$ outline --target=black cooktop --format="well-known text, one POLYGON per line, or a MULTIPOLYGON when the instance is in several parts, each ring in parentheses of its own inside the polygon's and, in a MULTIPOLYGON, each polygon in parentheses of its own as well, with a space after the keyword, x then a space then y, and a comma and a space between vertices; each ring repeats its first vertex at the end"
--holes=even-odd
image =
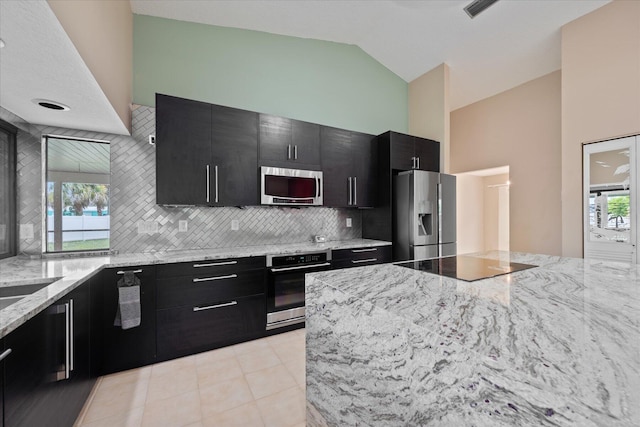
POLYGON ((409 261, 396 264, 404 267, 458 279, 468 281, 473 281, 501 275, 536 267, 538 266, 534 265, 467 256, 454 256, 424 260, 409 261))

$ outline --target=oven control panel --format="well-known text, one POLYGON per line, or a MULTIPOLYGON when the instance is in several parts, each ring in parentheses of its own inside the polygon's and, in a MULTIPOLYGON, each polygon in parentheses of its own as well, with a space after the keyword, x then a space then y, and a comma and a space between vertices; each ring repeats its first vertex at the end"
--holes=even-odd
POLYGON ((267 262, 267 266, 274 267, 292 266, 312 264, 323 263, 331 260, 330 251, 325 251, 319 252, 301 254, 281 255, 279 256, 268 257, 267 262))

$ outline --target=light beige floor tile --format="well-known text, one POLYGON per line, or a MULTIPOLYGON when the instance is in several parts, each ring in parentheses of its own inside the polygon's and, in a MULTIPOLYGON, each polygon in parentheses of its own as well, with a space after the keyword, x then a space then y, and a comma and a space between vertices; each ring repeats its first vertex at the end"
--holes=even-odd
POLYGON ((200 364, 196 366, 199 387, 202 388, 217 383, 243 376, 243 372, 235 356, 230 357, 232 358, 223 359, 218 361, 210 362, 206 364, 200 364))
POLYGON ((248 353, 244 353, 237 356, 236 357, 244 373, 248 373, 253 372, 270 367, 280 364, 281 362, 277 355, 268 345, 266 348, 258 350, 248 353))
POLYGON ((278 345, 278 344, 286 341, 293 340, 300 337, 299 334, 296 334, 295 331, 291 331, 283 333, 282 333, 270 336, 266 338, 267 342, 273 347, 278 345))
POLYGON ((257 405, 253 402, 241 406, 212 416, 212 417, 203 419, 203 425, 206 427, 263 427, 264 425, 259 411, 257 405))
POLYGON ((301 360, 305 358, 305 351, 306 349, 304 341, 298 336, 286 341, 282 342, 278 345, 274 347, 274 350, 280 359, 284 362, 288 360, 295 359, 301 359, 301 360))
POLYGON ((88 423, 82 424, 82 427, 112 427, 116 426, 121 427, 139 427, 141 426, 144 410, 144 406, 142 406, 129 411, 88 423))
POLYGON ((266 427, 282 427, 293 426, 304 422, 306 418, 306 401, 304 392, 297 386, 263 398, 256 401, 264 423, 266 427))
POLYGON ((265 338, 256 340, 250 341, 238 344, 231 347, 235 354, 238 355, 249 353, 269 348, 269 344, 265 338))
POLYGON ((107 375, 101 378, 100 388, 105 389, 110 387, 115 386, 147 380, 149 379, 152 368, 152 366, 147 366, 141 368, 129 370, 113 374, 107 375))
POLYGON ((199 421, 194 423, 183 426, 185 427, 204 427, 204 423, 203 425, 202 421, 199 421))
POLYGON ((259 399, 289 388, 296 386, 296 382, 293 377, 283 365, 275 365, 277 366, 246 374, 245 377, 255 399, 259 399))
POLYGON ((201 410, 199 394, 196 390, 180 395, 157 401, 145 405, 142 426, 159 427, 165 426, 172 427, 185 426, 197 422, 201 420, 201 410))
POLYGON ((243 376, 231 380, 215 384, 211 386, 200 389, 200 397, 202 408, 203 419, 207 419, 218 413, 232 409, 250 402, 253 400, 253 396, 247 383, 243 376))
POLYGON ((306 363, 305 359, 296 358, 296 359, 287 360, 286 362, 283 362, 283 364, 287 370, 294 378, 298 386, 302 387, 303 389, 306 388, 306 363))
POLYGON ((103 390, 99 387, 85 415, 83 422, 88 423, 120 414, 128 412, 145 404, 149 380, 145 380, 132 383, 127 383, 108 387, 103 390))
POLYGON ((173 372, 177 369, 185 367, 190 367, 195 366, 196 356, 195 355, 191 356, 188 356, 164 362, 159 363, 152 365, 151 376, 163 375, 167 373, 173 372))
POLYGON ((163 375, 156 374, 155 367, 150 378, 146 402, 148 403, 153 402, 189 392, 198 390, 198 378, 195 364, 180 366, 176 364, 173 366, 173 370, 163 369, 163 375))
POLYGON ((235 357, 236 353, 234 351, 232 347, 224 347, 222 348, 198 354, 194 356, 195 361, 197 365, 207 364, 230 358, 235 357))

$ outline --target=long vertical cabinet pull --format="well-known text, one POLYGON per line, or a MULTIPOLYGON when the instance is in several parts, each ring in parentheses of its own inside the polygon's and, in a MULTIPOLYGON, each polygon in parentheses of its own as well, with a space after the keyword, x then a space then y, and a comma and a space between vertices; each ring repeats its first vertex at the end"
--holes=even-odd
POLYGON ((353 200, 353 205, 357 205, 357 177, 353 177, 353 186, 354 190, 353 191, 354 195, 353 200))
POLYGON ((210 165, 207 164, 206 167, 206 202, 209 203, 210 201, 210 165))
POLYGON ((70 373, 74 371, 74 358, 75 360, 74 353, 75 353, 74 346, 75 339, 74 334, 74 300, 70 298, 69 303, 69 316, 70 320, 69 327, 69 350, 70 356, 69 369, 70 373))
POLYGON ((71 339, 70 334, 70 326, 71 322, 70 311, 70 303, 64 303, 65 311, 65 330, 66 334, 65 345, 65 377, 62 379, 69 379, 70 375, 70 349, 71 345, 70 343, 71 339))
POLYGON ((298 159, 297 150, 298 152, 297 148, 297 145, 294 145, 294 160, 297 160, 298 159))
POLYGON ((420 158, 418 157, 416 157, 417 163, 417 169, 420 169, 420 158))
POLYGON ((348 177, 349 187, 349 194, 348 205, 351 206, 352 204, 352 177, 348 177))
POLYGON ((287 160, 291 160, 291 144, 289 144, 287 148, 287 160))
POLYGON ((215 203, 218 203, 219 201, 219 196, 218 171, 218 167, 217 164, 214 168, 215 180, 215 203))

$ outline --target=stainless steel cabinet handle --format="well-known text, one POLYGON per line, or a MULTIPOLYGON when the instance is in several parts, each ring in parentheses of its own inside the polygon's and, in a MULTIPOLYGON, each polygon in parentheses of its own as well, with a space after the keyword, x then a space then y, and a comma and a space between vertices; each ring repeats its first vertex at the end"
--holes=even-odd
POLYGON ((277 268, 271 268, 270 271, 273 272, 279 272, 296 270, 307 269, 316 268, 314 267, 330 266, 331 264, 327 262, 327 263, 316 264, 312 265, 298 266, 291 267, 277 268))
POLYGON ((237 264, 237 260, 232 260, 234 261, 227 261, 211 263, 199 264, 193 264, 194 269, 195 268, 205 267, 218 266, 229 265, 233 265, 237 264))
POLYGON ((297 145, 294 145, 294 160, 297 160, 298 156, 297 155, 297 145))
POLYGON ((365 248, 363 249, 354 249, 350 251, 353 253, 358 253, 369 252, 373 252, 377 251, 377 248, 365 248))
POLYGON ((202 278, 193 278, 192 280, 194 283, 210 281, 221 280, 225 279, 238 278, 237 274, 232 274, 230 275, 221 276, 202 278))
POLYGON ((417 169, 420 169, 420 158, 418 157, 416 157, 417 163, 417 169))
POLYGON ((0 361, 4 360, 12 351, 12 349, 8 348, 10 349, 5 350, 1 355, 0 353, 0 361))
POLYGON ((320 197, 321 195, 321 186, 322 182, 321 182, 320 178, 316 177, 316 183, 317 196, 315 197, 320 197))
POLYGON ((411 157, 412 163, 412 168, 415 169, 415 157, 411 157))
POLYGON ((348 205, 352 205, 352 178, 350 177, 348 177, 349 187, 349 194, 348 205))
POLYGON ((141 269, 136 269, 138 270, 128 271, 121 271, 123 270, 117 271, 116 275, 117 274, 120 275, 123 275, 128 272, 132 272, 134 274, 142 273, 144 271, 141 269))
POLYGON ((195 306, 197 307, 193 307, 193 311, 196 312, 206 310, 219 308, 223 307, 232 306, 237 304, 237 301, 230 301, 232 302, 208 306, 201 307, 195 306))
POLYGON ((210 165, 207 164, 206 167, 206 202, 209 203, 210 201, 210 165))
POLYGON ((368 258, 370 259, 355 260, 351 260, 351 263, 354 264, 365 263, 369 262, 373 262, 377 261, 377 258, 368 258))
POLYGON ((70 316, 70 305, 68 302, 64 304, 65 310, 65 329, 66 333, 65 346, 65 375, 64 379, 68 379, 70 376, 70 346, 71 348, 70 339, 70 325, 71 321, 70 316))
POLYGON ((214 168, 215 178, 215 183, 216 181, 215 188, 215 203, 218 203, 219 199, 219 195, 218 174, 218 168, 217 164, 214 168))
POLYGON ((291 158, 291 144, 289 144, 287 150, 287 160, 290 160, 291 158))
POLYGON ((354 190, 353 191, 354 195, 353 200, 353 205, 357 205, 357 177, 354 177, 353 180, 353 186, 354 190))
POLYGON ((74 334, 74 300, 70 298, 69 303, 69 316, 70 320, 69 327, 69 352, 70 354, 69 371, 74 371, 74 339, 75 341, 74 334))

